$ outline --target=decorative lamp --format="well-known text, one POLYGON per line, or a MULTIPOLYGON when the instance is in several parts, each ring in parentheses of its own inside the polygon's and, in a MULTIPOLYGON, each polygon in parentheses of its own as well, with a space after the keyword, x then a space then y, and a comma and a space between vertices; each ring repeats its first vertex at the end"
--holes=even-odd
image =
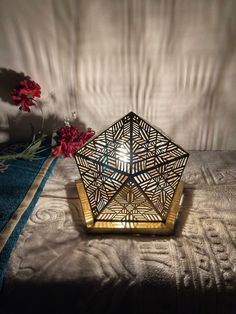
POLYGON ((189 156, 187 152, 133 112, 130 112, 125 116, 87 143, 76 153, 75 157, 81 177, 76 183, 82 207, 86 227, 89 232, 116 232, 166 234, 172 234, 179 208, 184 185, 181 176, 189 156))

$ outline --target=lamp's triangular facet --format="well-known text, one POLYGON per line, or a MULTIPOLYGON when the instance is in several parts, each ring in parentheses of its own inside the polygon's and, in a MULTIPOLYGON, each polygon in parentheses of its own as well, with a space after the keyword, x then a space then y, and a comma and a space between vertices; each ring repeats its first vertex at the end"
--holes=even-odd
POLYGON ((106 207, 100 214, 98 217, 98 220, 105 221, 131 222, 144 221, 160 221, 161 217, 153 205, 135 183, 128 180, 127 181, 122 187, 122 188, 109 203, 106 207))
MULTIPOLYGON (((155 222, 165 224, 177 189, 179 185, 180 179, 188 158, 189 154, 176 144, 137 115, 132 112, 129 113, 86 144, 79 150, 75 156, 83 184, 79 187, 84 190, 86 195, 87 203, 86 207, 91 211, 90 216, 92 216, 94 225, 99 222, 103 222, 102 229, 106 229, 104 222, 117 223, 155 222)), ((131 231, 129 226, 126 230, 131 231)))

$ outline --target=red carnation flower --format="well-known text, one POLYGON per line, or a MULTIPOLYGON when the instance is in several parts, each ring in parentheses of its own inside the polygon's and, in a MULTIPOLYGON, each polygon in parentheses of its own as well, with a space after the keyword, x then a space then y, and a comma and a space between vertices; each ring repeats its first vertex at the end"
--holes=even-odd
POLYGON ((79 133, 77 128, 74 126, 70 125, 60 128, 57 132, 58 139, 57 137, 58 146, 57 146, 52 149, 52 153, 56 156, 59 157, 64 154, 64 157, 70 157, 74 156, 81 146, 85 143, 96 133, 90 128, 85 132, 81 132, 79 133))
POLYGON ((30 112, 30 106, 31 106, 35 105, 34 98, 36 97, 40 97, 41 93, 41 87, 37 83, 33 81, 28 79, 29 80, 24 80, 20 81, 18 85, 12 92, 12 98, 16 105, 18 105, 20 110, 30 112))
POLYGON ((78 136, 78 129, 75 127, 71 125, 70 126, 66 126, 61 128, 57 131, 57 133, 59 140, 64 140, 68 142, 71 141, 75 140, 78 136))

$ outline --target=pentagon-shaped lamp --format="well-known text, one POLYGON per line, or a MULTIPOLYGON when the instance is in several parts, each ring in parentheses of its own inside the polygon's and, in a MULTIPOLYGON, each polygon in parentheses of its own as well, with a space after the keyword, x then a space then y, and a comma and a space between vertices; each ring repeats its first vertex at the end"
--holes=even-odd
POLYGON ((170 139, 134 113, 131 112, 125 116, 86 144, 76 153, 75 157, 81 177, 77 182, 77 187, 82 207, 86 227, 89 232, 123 232, 163 234, 169 234, 173 232, 184 184, 181 180, 181 176, 185 167, 189 154, 178 145, 173 143, 170 139))

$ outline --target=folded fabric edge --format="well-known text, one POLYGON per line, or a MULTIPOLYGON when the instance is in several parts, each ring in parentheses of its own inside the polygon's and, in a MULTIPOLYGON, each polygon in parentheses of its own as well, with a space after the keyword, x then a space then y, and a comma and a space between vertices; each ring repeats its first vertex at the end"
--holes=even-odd
POLYGON ((4 228, 1 233, 0 250, 0 291, 3 287, 3 283, 4 273, 11 253, 25 224, 33 210, 46 183, 56 163, 57 158, 53 157, 49 157, 44 163, 40 169, 38 174, 35 179, 31 187, 27 193, 22 203, 24 206, 20 205, 10 221, 4 228))

